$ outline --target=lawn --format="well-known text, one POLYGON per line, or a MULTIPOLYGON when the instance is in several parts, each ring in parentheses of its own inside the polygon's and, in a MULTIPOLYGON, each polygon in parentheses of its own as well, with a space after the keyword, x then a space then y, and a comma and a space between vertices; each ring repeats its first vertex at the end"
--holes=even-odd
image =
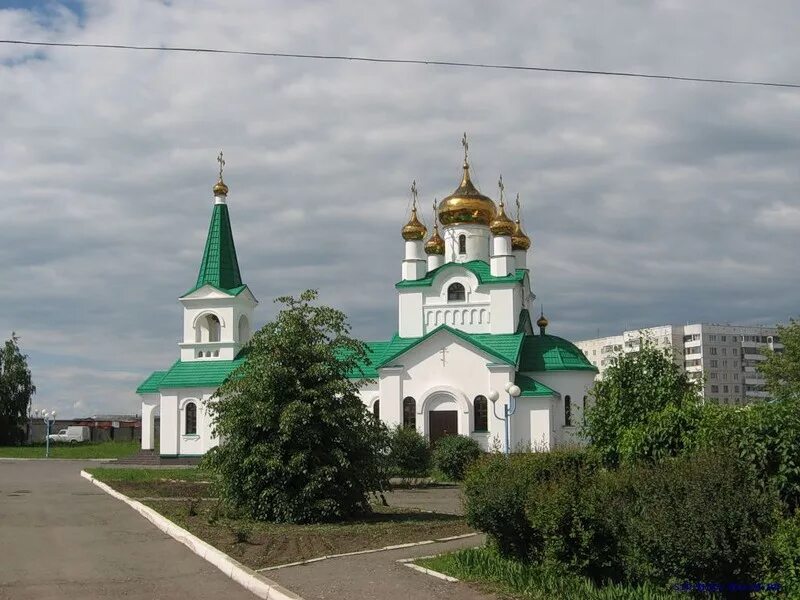
POLYGON ((256 569, 333 554, 380 548, 385 546, 461 535, 472 531, 461 517, 394 507, 374 506, 374 512, 361 518, 338 523, 306 525, 277 524, 256 522, 245 519, 235 519, 225 515, 217 500, 209 498, 214 494, 208 473, 198 468, 172 469, 141 469, 96 468, 88 470, 93 476, 132 498, 149 498, 142 501, 166 517, 249 567, 256 569))
MULTIPOLYGON (((110 458, 120 458, 135 454, 139 449, 141 444, 137 441, 123 442, 88 442, 72 444, 50 444, 50 458, 75 459, 110 458)), ((45 444, 36 444, 35 445, 13 446, 6 446, 0 447, 0 458, 45 458, 45 444)))
POLYGON ((500 557, 494 550, 485 547, 469 549, 415 561, 417 565, 478 585, 481 589, 499 594, 507 598, 522 600, 549 600, 555 598, 562 600, 668 600, 687 599, 687 595, 649 586, 641 587, 610 585, 599 587, 586 578, 567 573, 555 572, 539 565, 527 565, 500 557))

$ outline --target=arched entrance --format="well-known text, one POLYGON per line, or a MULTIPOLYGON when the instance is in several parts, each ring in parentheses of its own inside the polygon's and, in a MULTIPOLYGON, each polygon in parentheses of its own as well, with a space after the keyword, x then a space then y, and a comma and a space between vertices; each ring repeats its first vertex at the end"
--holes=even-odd
POLYGON ((445 392, 437 392, 429 397, 426 402, 427 422, 427 428, 429 440, 432 444, 443 437, 450 435, 457 435, 459 432, 459 404, 454 396, 445 392))

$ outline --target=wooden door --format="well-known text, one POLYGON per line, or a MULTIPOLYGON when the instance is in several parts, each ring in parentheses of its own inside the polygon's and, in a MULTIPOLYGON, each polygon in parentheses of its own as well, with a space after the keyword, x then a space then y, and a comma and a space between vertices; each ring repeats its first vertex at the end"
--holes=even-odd
POLYGON ((444 410, 446 411, 429 411, 429 429, 430 443, 433 444, 439 439, 447 435, 458 435, 457 419, 458 415, 457 411, 444 410))

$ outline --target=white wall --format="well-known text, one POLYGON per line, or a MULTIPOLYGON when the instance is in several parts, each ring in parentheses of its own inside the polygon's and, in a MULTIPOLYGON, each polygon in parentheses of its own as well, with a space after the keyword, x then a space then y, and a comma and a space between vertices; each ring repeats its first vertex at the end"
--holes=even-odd
POLYGON ((155 448, 154 417, 158 413, 160 405, 160 396, 157 392, 153 394, 142 394, 141 419, 142 427, 141 448, 144 450, 150 450, 155 448))
POLYGON ((465 262, 475 260, 482 260, 489 263, 490 249, 490 231, 488 226, 477 224, 470 225, 462 224, 460 225, 451 225, 444 227, 443 237, 445 244, 445 262, 465 262), (466 235, 466 254, 460 254, 458 240, 461 234, 466 235))
POLYGON ((218 438, 212 435, 212 426, 207 404, 216 390, 212 388, 192 388, 171 390, 161 395, 160 452, 161 456, 199 456, 219 444, 218 438), (185 415, 186 405, 190 402, 195 402, 197 409, 197 434, 185 434, 185 415))

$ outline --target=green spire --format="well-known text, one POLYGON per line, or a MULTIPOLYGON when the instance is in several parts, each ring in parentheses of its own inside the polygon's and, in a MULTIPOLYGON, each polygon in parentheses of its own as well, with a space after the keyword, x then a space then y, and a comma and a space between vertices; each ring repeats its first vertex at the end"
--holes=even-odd
POLYGON ((210 284, 223 290, 231 292, 242 286, 242 282, 230 222, 227 204, 218 202, 214 207, 202 261, 194 290, 206 284, 210 284))

